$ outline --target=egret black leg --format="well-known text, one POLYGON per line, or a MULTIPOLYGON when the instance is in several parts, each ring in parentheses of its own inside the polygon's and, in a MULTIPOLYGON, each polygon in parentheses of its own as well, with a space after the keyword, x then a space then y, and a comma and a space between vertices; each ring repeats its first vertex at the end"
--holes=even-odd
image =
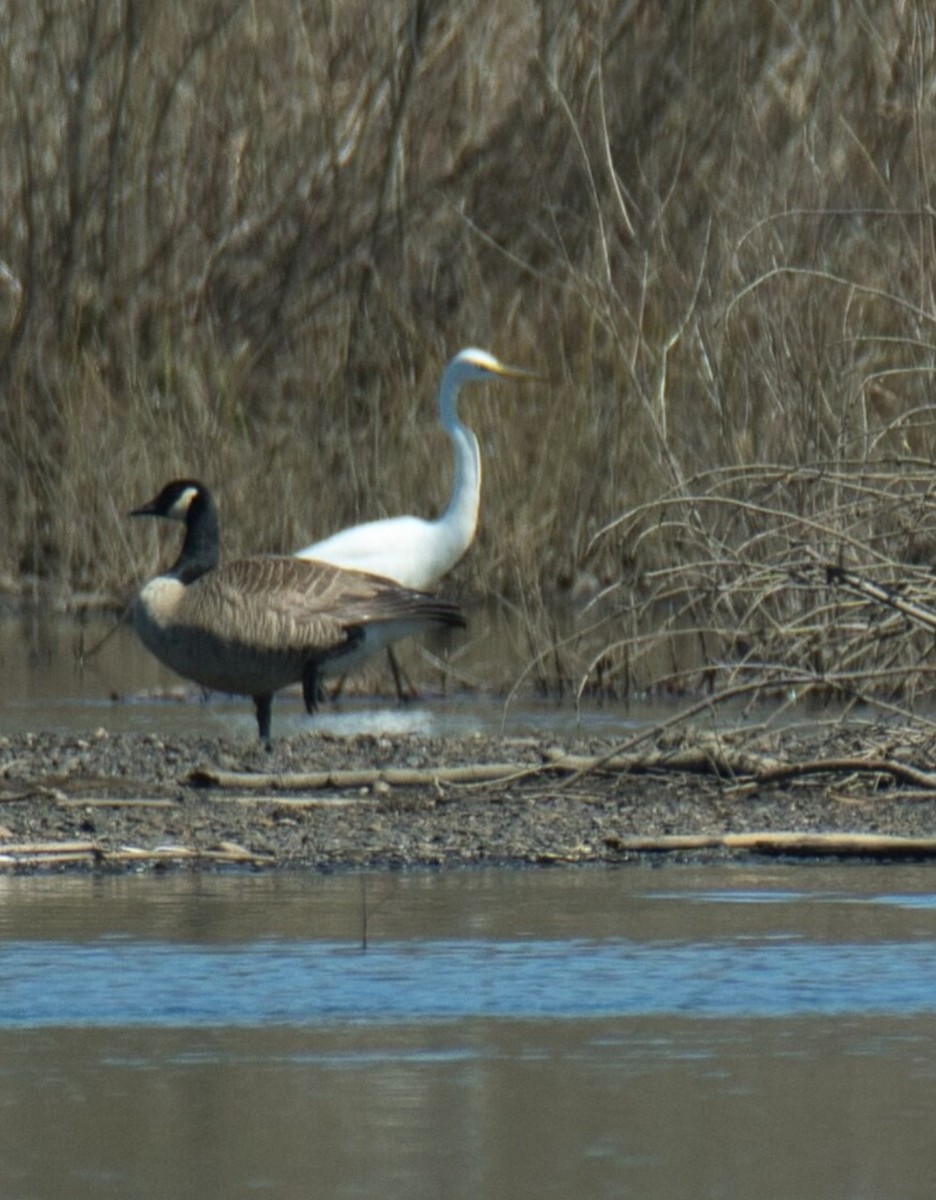
POLYGON ((253 697, 256 713, 260 740, 264 743, 267 750, 272 750, 271 728, 272 700, 271 694, 253 697))
MULTIPOLYGON (((418 694, 415 688, 401 667, 392 647, 388 645, 386 649, 388 664, 392 672, 398 699, 402 704, 418 698, 418 694)), ((337 683, 328 698, 333 702, 339 698, 343 689, 346 676, 342 675, 338 679, 337 683)), ((319 696, 320 701, 325 698, 325 694, 320 685, 319 696)))
POLYGON ((388 644, 386 651, 388 660, 393 676, 399 701, 405 703, 417 698, 417 693, 410 680, 406 677, 397 659, 392 646, 388 644))

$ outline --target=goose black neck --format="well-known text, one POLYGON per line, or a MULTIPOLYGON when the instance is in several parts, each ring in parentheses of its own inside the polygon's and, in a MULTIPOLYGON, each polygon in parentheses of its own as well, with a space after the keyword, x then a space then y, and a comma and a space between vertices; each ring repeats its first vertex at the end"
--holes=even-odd
POLYGON ((200 490, 191 502, 186 515, 186 533, 180 554, 170 573, 184 584, 189 584, 218 566, 220 555, 220 529, 217 508, 211 495, 205 490, 200 490))

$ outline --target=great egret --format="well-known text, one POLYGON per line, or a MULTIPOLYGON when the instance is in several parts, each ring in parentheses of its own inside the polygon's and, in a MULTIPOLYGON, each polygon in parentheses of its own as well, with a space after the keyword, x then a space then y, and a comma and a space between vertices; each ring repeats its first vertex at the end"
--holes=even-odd
POLYGON ((216 505, 208 488, 194 480, 180 480, 167 484, 156 497, 130 514, 180 520, 187 527, 182 549, 173 567, 145 584, 133 605, 133 622, 143 643, 166 666, 209 689, 252 696, 261 740, 270 745, 272 697, 276 691, 301 680, 307 710, 314 710, 320 673, 345 672, 392 642, 432 626, 464 626, 464 619, 455 604, 372 575, 288 556, 254 556, 219 565, 220 528, 216 505))
MULTIPOLYGON (((465 348, 455 355, 445 367, 439 389, 438 402, 440 424, 452 443, 454 454, 454 482, 448 505, 439 517, 431 519, 408 515, 370 521, 344 529, 297 552, 298 557, 371 572, 393 580, 405 586, 422 590, 431 588, 463 557, 474 539, 478 522, 482 475, 480 448, 476 435, 461 420, 456 409, 461 388, 467 382, 502 378, 537 379, 535 372, 503 364, 491 354, 478 348, 465 348)), ((388 657, 399 697, 404 697, 401 673, 392 650, 388 646, 388 657)))
POLYGON ((478 438, 459 418, 457 407, 460 390, 466 382, 502 378, 537 378, 532 372, 503 364, 488 352, 470 347, 459 352, 446 366, 440 385, 438 400, 440 423, 452 443, 454 454, 454 482, 450 500, 443 514, 433 520, 407 515, 371 521, 344 529, 297 552, 298 557, 366 571, 389 578, 405 586, 420 589, 431 588, 463 557, 475 535, 478 523, 482 470, 478 438))

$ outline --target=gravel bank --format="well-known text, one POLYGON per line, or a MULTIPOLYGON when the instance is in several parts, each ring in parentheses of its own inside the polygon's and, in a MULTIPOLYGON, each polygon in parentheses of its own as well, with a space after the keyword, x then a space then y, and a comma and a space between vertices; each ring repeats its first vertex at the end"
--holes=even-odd
MULTIPOLYGON (((34 733, 0 740, 0 870, 212 868, 233 863, 261 868, 617 862, 650 859, 664 861, 722 861, 730 854, 823 853, 823 845, 757 845, 737 835, 788 833, 807 835, 855 834, 925 839, 936 833, 936 792, 883 772, 848 771, 857 753, 872 756, 873 740, 842 732, 820 741, 770 739, 735 767, 710 762, 685 733, 677 745, 642 747, 647 756, 628 765, 582 771, 556 764, 566 756, 605 756, 612 747, 591 739, 544 741, 534 739, 381 737, 333 738, 315 733, 282 740, 271 753, 241 741, 147 735, 110 735, 103 729, 87 739, 34 733), (824 759, 838 754, 843 767, 758 782, 758 762, 766 765, 824 759), (667 843, 663 850, 636 838, 667 843)), ((916 846, 873 847, 868 854, 928 856, 930 849, 920 840, 916 846)))

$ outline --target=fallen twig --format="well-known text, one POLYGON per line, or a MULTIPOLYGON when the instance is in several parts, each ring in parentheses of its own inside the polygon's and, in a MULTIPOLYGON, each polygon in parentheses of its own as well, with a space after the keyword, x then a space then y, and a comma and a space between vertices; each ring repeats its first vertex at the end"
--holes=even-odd
POLYGON ((417 768, 363 768, 329 770, 316 772, 279 774, 267 773, 228 772, 202 767, 194 770, 186 777, 189 783, 198 787, 216 787, 243 790, 297 791, 330 788, 350 788, 372 786, 383 783, 392 786, 434 786, 440 783, 503 782, 542 770, 540 764, 530 767, 521 764, 488 763, 445 767, 417 768))
POLYGON ((918 837, 853 833, 764 832, 674 835, 615 835, 607 838, 605 844, 612 850, 623 853, 682 852, 706 849, 725 849, 760 853, 817 856, 929 857, 936 856, 936 837, 918 837))
POLYGON ((179 801, 171 799, 152 799, 84 797, 79 796, 70 798, 61 798, 56 801, 57 806, 61 808, 82 808, 86 807, 109 808, 163 809, 178 807, 179 801))
POLYGON ((639 754, 618 754, 594 756, 569 755, 559 751, 547 751, 551 769, 573 772, 573 781, 586 774, 598 771, 609 772, 643 773, 668 770, 689 773, 713 774, 731 777, 757 775, 766 770, 782 770, 784 765, 779 760, 747 751, 735 750, 714 737, 691 744, 670 748, 655 749, 639 754))
POLYGON ((668 772, 709 775, 764 784, 810 775, 843 773, 884 774, 920 789, 936 790, 936 774, 886 757, 834 757, 786 763, 771 755, 733 747, 722 736, 705 734, 696 740, 634 753, 613 753, 591 756, 572 754, 559 750, 546 750, 544 763, 534 765, 491 763, 419 769, 411 768, 368 768, 285 774, 228 772, 203 767, 192 771, 187 780, 194 786, 244 791, 307 791, 385 786, 418 787, 484 782, 493 785, 503 785, 548 772, 568 775, 565 787, 593 773, 642 774, 668 772))
POLYGON ((44 866, 81 865, 92 865, 99 861, 97 857, 84 852, 74 852, 9 855, 4 850, 0 854, 0 870, 7 868, 32 868, 44 866))
POLYGON ((0 855, 9 855, 18 856, 36 854, 94 854, 100 852, 97 842, 87 841, 40 841, 13 843, 8 844, 0 843, 0 855))
POLYGON ((274 805, 283 811, 313 809, 357 808, 377 805, 381 801, 376 796, 334 796, 296 797, 265 793, 252 795, 227 795, 206 798, 208 803, 247 806, 274 805))
POLYGON ((755 774, 755 780, 760 783, 776 782, 809 774, 834 773, 844 773, 885 774, 921 789, 936 790, 936 775, 908 764, 885 758, 854 758, 844 757, 812 760, 767 767, 755 774))
POLYGON ((224 842, 213 848, 208 849, 178 845, 161 846, 156 848, 126 847, 108 849, 95 842, 63 842, 0 843, 0 869, 81 864, 101 866, 133 862, 152 863, 192 860, 222 864, 273 865, 276 861, 275 855, 255 852, 236 843, 224 842))

